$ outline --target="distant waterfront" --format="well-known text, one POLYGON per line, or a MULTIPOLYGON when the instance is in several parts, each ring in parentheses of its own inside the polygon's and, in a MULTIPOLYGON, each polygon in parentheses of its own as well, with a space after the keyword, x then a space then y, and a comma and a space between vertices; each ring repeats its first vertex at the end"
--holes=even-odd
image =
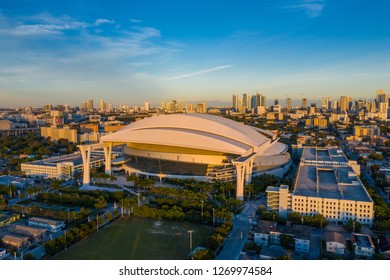
POLYGON ((207 226, 185 222, 163 221, 133 217, 125 217, 115 222, 86 239, 81 241, 55 257, 58 260, 92 260, 96 259, 107 260, 165 260, 186 259, 189 252, 189 237, 188 230, 194 230, 193 235, 193 248, 204 245, 207 239, 210 234, 211 228, 207 226))

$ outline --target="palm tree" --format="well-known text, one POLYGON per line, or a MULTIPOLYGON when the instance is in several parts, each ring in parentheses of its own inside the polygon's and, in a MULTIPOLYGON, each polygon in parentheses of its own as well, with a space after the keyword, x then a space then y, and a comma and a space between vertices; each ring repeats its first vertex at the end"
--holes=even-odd
POLYGON ((7 205, 7 204, 6 200, 2 199, 0 199, 0 209, 3 210, 7 205))
POLYGON ((251 193, 252 193, 254 188, 253 185, 254 184, 247 184, 246 186, 245 184, 244 190, 247 195, 249 201, 250 199, 251 201, 251 193))

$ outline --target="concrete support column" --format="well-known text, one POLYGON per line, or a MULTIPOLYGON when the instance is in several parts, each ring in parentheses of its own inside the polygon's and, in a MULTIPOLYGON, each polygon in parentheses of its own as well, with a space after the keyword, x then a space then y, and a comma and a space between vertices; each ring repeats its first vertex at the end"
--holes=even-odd
POLYGON ((82 146, 78 146, 80 150, 82 156, 83 164, 83 185, 89 185, 90 183, 90 159, 92 148, 92 146, 90 145, 86 145, 82 146))
POLYGON ((107 174, 111 174, 111 166, 112 148, 112 142, 110 142, 102 149, 104 149, 105 159, 105 173, 107 174))
POLYGON ((245 183, 247 184, 251 183, 252 176, 253 164, 253 158, 249 159, 245 164, 246 165, 245 168, 245 183))
POLYGON ((241 202, 244 198, 244 191, 245 171, 245 164, 240 162, 236 162, 235 164, 236 170, 236 182, 237 186, 236 193, 236 199, 241 200, 241 202))

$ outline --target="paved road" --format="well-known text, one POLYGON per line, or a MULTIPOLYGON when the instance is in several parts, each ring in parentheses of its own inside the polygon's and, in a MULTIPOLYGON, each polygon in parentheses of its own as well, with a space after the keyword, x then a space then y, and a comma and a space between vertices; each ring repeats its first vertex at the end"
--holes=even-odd
POLYGON ((233 221, 233 228, 229 236, 225 240, 223 244, 223 248, 219 255, 217 256, 216 260, 235 260, 239 259, 240 254, 244 245, 246 242, 248 233, 251 227, 250 223, 255 215, 255 212, 258 207, 263 201, 261 200, 254 201, 250 201, 245 203, 245 207, 240 215, 234 216, 233 221))

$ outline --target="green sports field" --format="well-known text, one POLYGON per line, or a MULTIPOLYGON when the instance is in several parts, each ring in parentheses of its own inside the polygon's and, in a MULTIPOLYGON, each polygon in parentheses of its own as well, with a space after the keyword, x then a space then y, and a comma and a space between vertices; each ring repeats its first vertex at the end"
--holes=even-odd
POLYGON ((193 248, 199 246, 203 246, 205 242, 210 234, 211 228, 206 226, 184 222, 163 221, 159 222, 151 219, 132 217, 125 217, 120 219, 84 240, 77 243, 55 257, 55 259, 62 260, 157 260, 164 260, 186 259, 189 252, 189 237, 188 230, 193 230, 193 248))

